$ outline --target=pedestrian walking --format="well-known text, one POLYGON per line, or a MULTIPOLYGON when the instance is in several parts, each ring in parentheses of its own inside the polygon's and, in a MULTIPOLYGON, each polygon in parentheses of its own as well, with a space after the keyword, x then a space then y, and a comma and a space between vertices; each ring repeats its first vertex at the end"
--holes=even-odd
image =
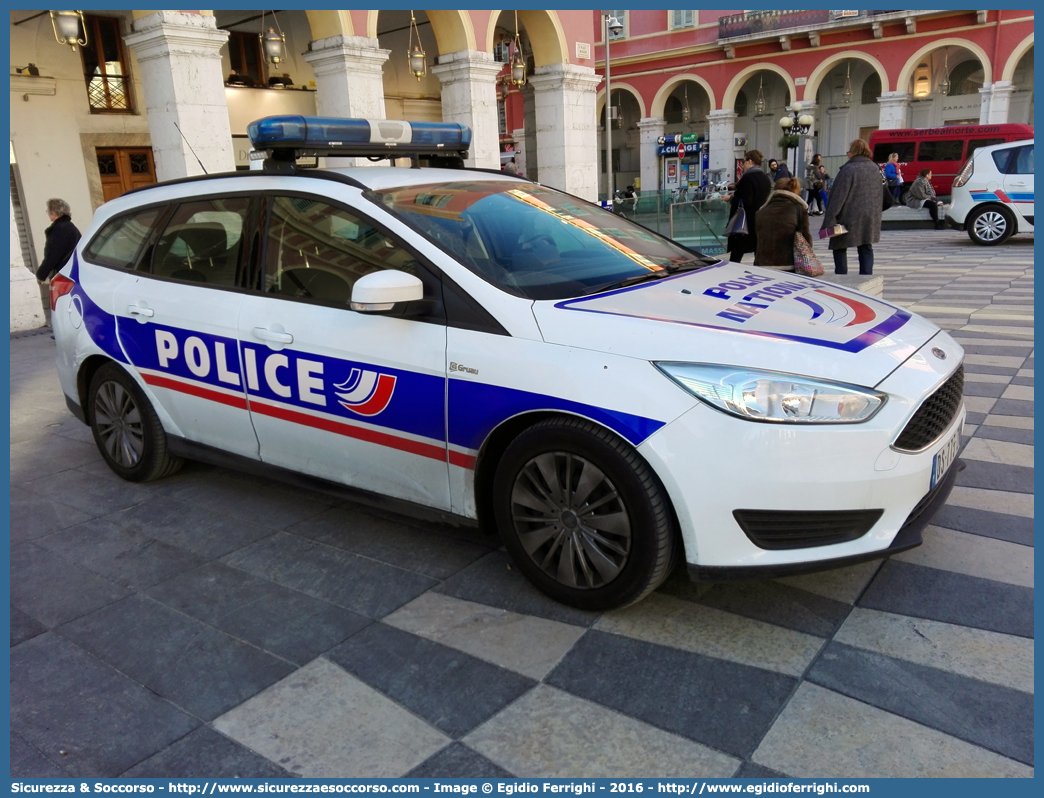
POLYGON ((903 184, 903 177, 898 160, 899 156, 897 152, 893 152, 889 154, 887 163, 885 164, 884 171, 885 178, 897 205, 899 203, 903 184))
POLYGON ((43 260, 35 275, 41 283, 45 282, 62 268, 72 253, 81 236, 80 232, 72 222, 70 205, 65 201, 58 198, 47 199, 46 211, 51 224, 45 231, 46 237, 43 260))
POLYGON ((821 154, 815 153, 810 162, 805 165, 805 171, 803 187, 803 199, 811 206, 814 194, 813 183, 818 179, 819 169, 822 158, 821 154))
POLYGON ((831 228, 840 222, 848 231, 831 237, 828 243, 833 255, 836 274, 848 274, 847 248, 857 247, 860 275, 871 275, 873 270, 873 244, 880 241, 882 209, 882 178, 880 168, 870 159, 871 152, 866 142, 858 139, 851 143, 848 152, 849 159, 838 171, 834 179, 821 229, 831 228))
POLYGON ((757 225, 759 232, 754 265, 786 271, 794 271, 795 233, 800 233, 810 245, 812 240, 807 212, 808 206, 800 195, 800 181, 792 176, 777 180, 767 201, 757 213, 757 225))
POLYGON ((759 150, 752 150, 745 153, 743 164, 743 174, 732 193, 724 197, 730 200, 729 218, 734 216, 742 203, 747 223, 747 233, 731 233, 728 237, 728 247, 730 260, 741 263, 744 253, 757 252, 756 213, 765 202, 772 190, 772 184, 768 176, 762 169, 763 155, 759 150))
POLYGON ((931 181, 932 173, 930 169, 922 169, 908 191, 906 205, 913 209, 927 208, 937 230, 944 229, 946 225, 940 218, 939 214, 943 204, 938 198, 931 181))

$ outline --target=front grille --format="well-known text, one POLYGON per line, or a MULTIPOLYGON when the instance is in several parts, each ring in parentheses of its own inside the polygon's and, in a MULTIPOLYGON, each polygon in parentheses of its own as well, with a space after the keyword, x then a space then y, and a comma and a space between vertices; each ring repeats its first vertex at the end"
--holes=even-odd
POLYGON ((923 402, 897 439, 894 444, 894 448, 906 451, 920 451, 936 440, 949 426, 960 407, 963 393, 964 372, 963 363, 945 383, 923 402))
POLYGON ((760 548, 772 550, 794 549, 830 545, 854 540, 867 533, 883 514, 883 509, 852 511, 786 511, 764 510, 735 510, 732 515, 751 541, 760 548))

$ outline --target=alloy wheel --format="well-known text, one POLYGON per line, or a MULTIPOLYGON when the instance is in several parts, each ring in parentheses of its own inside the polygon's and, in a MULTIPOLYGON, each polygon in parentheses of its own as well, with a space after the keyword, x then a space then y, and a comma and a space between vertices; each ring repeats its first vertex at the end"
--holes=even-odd
POLYGON ((975 234, 982 240, 988 242, 992 242, 1002 238, 1007 230, 1008 221, 999 211, 986 211, 977 217, 974 222, 973 226, 975 234))
POLYGON ((94 422, 102 443, 111 459, 123 467, 130 468, 136 465, 141 458, 144 450, 144 435, 141 414, 131 394, 119 383, 112 381, 106 381, 99 386, 96 396, 94 422))
POLYGON ((631 522, 620 493, 602 470, 585 458, 568 452, 545 452, 528 461, 516 476, 512 488, 512 518, 519 541, 530 558, 549 576, 561 584, 574 588, 588 589, 602 587, 617 577, 627 562, 631 549, 631 522))

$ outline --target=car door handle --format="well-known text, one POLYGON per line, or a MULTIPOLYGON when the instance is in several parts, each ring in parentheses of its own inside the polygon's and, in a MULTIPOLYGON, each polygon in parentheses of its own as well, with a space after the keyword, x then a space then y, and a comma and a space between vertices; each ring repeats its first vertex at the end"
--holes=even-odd
POLYGON ((136 305, 132 305, 128 307, 128 314, 133 316, 154 317, 154 310, 150 308, 136 305))
POLYGON ((258 327, 254 327, 253 332, 254 336, 261 340, 266 341, 284 344, 292 344, 295 338, 289 333, 273 331, 266 328, 258 327))
POLYGON ((1025 186, 1028 184, 1025 182, 1018 181, 1014 181, 1009 184, 1009 185, 1018 186, 1025 186))

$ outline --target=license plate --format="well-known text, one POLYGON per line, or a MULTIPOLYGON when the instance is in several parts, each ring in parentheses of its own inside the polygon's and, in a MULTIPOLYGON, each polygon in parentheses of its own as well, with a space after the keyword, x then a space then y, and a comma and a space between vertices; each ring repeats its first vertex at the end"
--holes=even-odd
POLYGON ((951 438, 933 458, 933 464, 930 489, 934 489, 955 460, 960 448, 961 440, 960 428, 958 428, 951 438))

